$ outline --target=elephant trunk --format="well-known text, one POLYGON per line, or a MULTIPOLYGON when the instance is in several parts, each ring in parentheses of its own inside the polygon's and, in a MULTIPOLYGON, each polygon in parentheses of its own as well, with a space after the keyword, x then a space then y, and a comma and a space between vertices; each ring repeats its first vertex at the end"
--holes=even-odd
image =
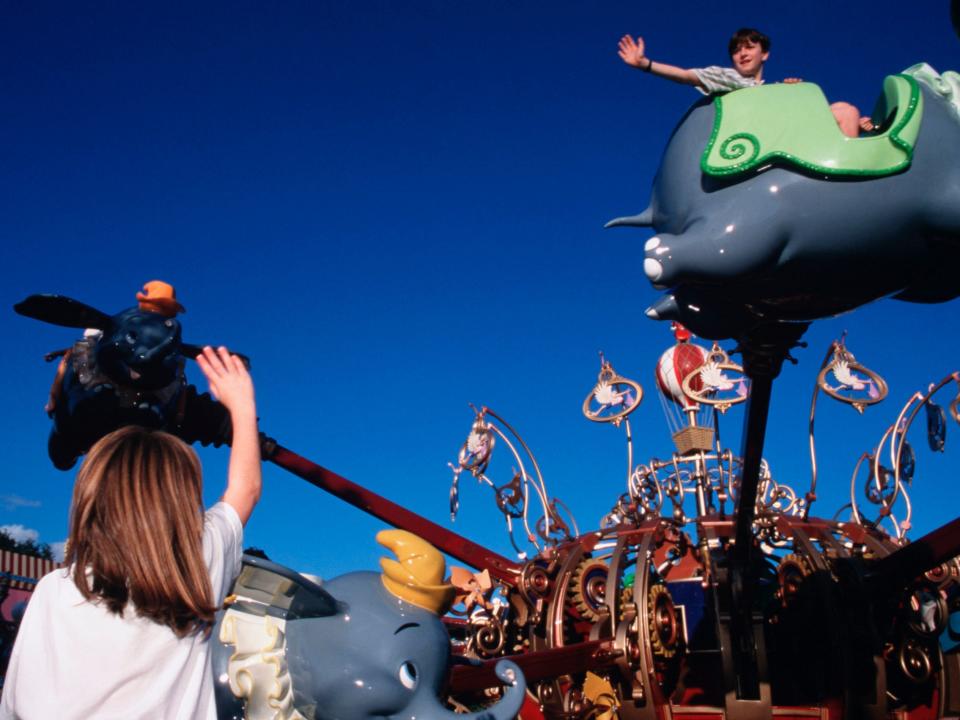
POLYGON ((444 707, 434 698, 430 696, 432 707, 426 709, 424 713, 418 717, 428 720, 513 720, 519 713, 524 701, 526 690, 526 682, 523 673, 516 664, 508 660, 500 660, 495 667, 495 673, 500 681, 506 685, 503 697, 495 704, 478 712, 468 713, 456 713, 444 707))

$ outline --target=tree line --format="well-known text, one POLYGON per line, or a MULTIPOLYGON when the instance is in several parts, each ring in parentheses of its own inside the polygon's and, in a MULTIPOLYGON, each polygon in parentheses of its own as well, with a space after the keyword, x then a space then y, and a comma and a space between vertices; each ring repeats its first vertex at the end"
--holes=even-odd
POLYGON ((2 529, 0 529, 0 550, 6 550, 24 554, 36 556, 48 560, 54 560, 50 545, 46 543, 39 543, 32 539, 18 540, 2 529))

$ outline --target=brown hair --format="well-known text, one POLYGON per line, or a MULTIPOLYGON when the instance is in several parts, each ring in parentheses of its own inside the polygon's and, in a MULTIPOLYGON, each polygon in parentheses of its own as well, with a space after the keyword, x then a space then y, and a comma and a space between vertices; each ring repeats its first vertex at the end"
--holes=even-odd
POLYGON ((91 448, 79 471, 75 482, 66 561, 73 563, 73 579, 81 594, 90 601, 103 603, 110 612, 121 615, 130 601, 136 614, 169 627, 179 638, 200 631, 209 632, 216 609, 211 602, 212 592, 202 550, 203 515, 201 466, 195 452, 182 441, 166 433, 129 425, 104 437, 91 448))
POLYGON ((770 38, 755 28, 741 28, 734 33, 729 42, 728 47, 728 55, 733 56, 743 43, 747 42, 759 44, 763 52, 769 52, 770 46, 770 38))

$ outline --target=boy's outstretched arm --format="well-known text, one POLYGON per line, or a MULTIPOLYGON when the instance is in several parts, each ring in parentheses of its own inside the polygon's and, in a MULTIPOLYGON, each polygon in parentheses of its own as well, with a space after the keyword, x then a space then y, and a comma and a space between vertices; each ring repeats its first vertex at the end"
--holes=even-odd
POLYGON ((630 35, 625 35, 619 40, 618 54, 626 64, 657 76, 671 80, 678 83, 696 86, 700 84, 698 76, 691 70, 664 63, 653 61, 645 55, 645 44, 643 38, 638 36, 635 41, 630 35))
POLYGON ((245 525, 260 497, 262 484, 259 440, 253 383, 246 367, 240 358, 230 354, 224 346, 215 351, 208 345, 197 358, 197 362, 209 382, 211 394, 229 410, 232 426, 232 437, 227 486, 222 499, 236 510, 241 522, 245 525))

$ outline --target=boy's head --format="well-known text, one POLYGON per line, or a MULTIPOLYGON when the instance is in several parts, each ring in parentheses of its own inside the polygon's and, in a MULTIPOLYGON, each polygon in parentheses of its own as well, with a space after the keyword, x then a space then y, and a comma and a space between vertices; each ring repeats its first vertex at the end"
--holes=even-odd
POLYGON ((753 28, 741 28, 733 34, 728 45, 728 51, 735 68, 740 75, 747 77, 753 77, 759 74, 769 55, 770 41, 766 35, 753 28))

